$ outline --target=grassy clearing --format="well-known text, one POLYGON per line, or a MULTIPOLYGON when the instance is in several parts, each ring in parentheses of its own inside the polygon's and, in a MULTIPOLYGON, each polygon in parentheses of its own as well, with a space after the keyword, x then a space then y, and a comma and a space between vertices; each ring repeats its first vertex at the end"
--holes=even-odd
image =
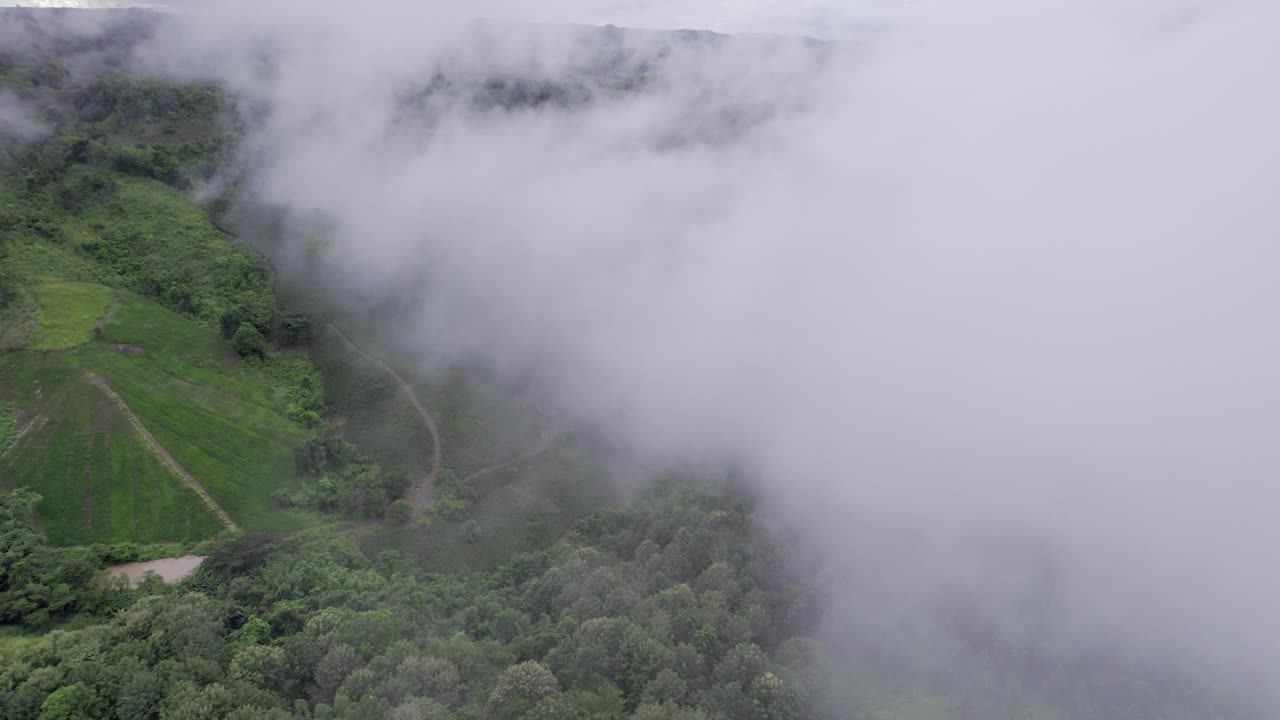
POLYGON ((273 384, 267 370, 252 362, 241 363, 217 334, 145 299, 125 294, 114 317, 102 327, 103 343, 83 348, 83 357, 108 381, 161 444, 206 487, 240 525, 250 529, 293 529, 310 521, 307 516, 275 510, 269 498, 275 490, 297 484, 292 450, 306 438, 307 432, 288 420, 280 388, 273 384), (113 347, 139 348, 142 352, 120 352, 113 347))
POLYGON ((93 331, 99 319, 106 313, 111 301, 112 291, 105 286, 75 281, 51 281, 36 285, 34 291, 38 302, 37 323, 35 331, 30 340, 30 348, 34 350, 61 350, 88 342, 93 338, 93 331))
POLYGON ((292 450, 307 434, 284 416, 281 394, 263 367, 231 360, 229 347, 215 332, 134 294, 122 292, 112 316, 103 323, 101 339, 60 353, 8 353, 0 355, 0 397, 18 408, 16 424, 32 428, 0 462, 0 488, 28 486, 45 497, 39 508, 40 522, 53 544, 66 545, 127 540, 146 542, 205 539, 219 532, 218 524, 194 494, 150 453, 112 402, 83 377, 87 370, 105 378, 162 445, 197 478, 240 525, 248 529, 294 530, 315 520, 304 513, 277 511, 269 500, 274 490, 296 484, 292 450))
POLYGON ((75 364, 60 356, 23 353, 0 354, 0 382, 11 403, 21 408, 14 423, 26 431, 0 460, 0 489, 27 486, 44 497, 37 510, 39 522, 52 543, 62 545, 132 540, 146 542, 201 539, 215 534, 220 527, 196 497, 148 452, 110 401, 84 379, 75 364))

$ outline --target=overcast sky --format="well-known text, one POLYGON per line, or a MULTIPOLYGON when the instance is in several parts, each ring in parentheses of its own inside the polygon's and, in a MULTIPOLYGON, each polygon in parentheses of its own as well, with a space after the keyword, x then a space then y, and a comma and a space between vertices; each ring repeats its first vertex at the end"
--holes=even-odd
MULTIPOLYGON (((506 2, 500 0, 466 3, 474 13, 502 19, 615 25, 632 27, 682 29, 707 29, 727 33, 775 33, 834 38, 868 25, 878 25, 907 7, 914 0, 551 0, 547 2, 506 2)), ((51 7, 183 7, 193 4, 191 0, 29 0, 23 3, 5 0, 0 6, 51 7)))

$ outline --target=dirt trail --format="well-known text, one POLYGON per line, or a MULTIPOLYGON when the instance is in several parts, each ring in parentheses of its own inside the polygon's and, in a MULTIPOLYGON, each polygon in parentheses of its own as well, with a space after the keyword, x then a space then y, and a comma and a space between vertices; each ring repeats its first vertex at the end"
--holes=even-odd
POLYGON ((472 473, 461 480, 462 485, 483 476, 506 468, 537 456, 546 451, 555 440, 555 434, 544 431, 537 445, 533 448, 505 461, 482 468, 472 473))
POLYGON ((442 448, 438 426, 409 383, 393 369, 380 359, 368 354, 347 337, 335 324, 329 322, 329 326, 351 350, 363 358, 380 366, 388 375, 394 379, 413 406, 429 432, 432 442, 431 468, 428 473, 415 484, 406 495, 406 500, 416 508, 422 508, 430 501, 433 484, 440 467, 442 459, 442 448))
POLYGON ((42 416, 37 416, 24 427, 16 432, 10 441, 7 447, 0 451, 0 460, 6 457, 20 442, 29 431, 40 429, 49 419, 42 416))
POLYGON ((105 379, 87 372, 88 379, 116 404, 150 450, 160 461, 180 478, 202 501, 227 530, 236 531, 237 527, 231 518, 195 477, 174 459, 171 455, 145 427, 124 401, 110 386, 105 379))
POLYGON ((155 572, 165 584, 178 582, 192 573, 203 563, 205 557, 188 554, 178 558, 163 558, 151 561, 126 563, 113 566, 107 569, 110 574, 125 577, 134 585, 139 584, 147 572, 155 572))

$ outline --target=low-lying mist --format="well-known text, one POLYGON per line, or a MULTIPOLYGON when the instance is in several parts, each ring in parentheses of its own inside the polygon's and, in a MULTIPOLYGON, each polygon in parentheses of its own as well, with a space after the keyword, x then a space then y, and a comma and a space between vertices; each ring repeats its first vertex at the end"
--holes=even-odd
POLYGON ((142 54, 156 69, 224 81, 246 108, 246 196, 322 219, 340 291, 350 298, 406 297, 413 308, 393 331, 426 364, 478 362, 533 383, 549 406, 657 463, 742 463, 759 479, 770 518, 805 535, 832 564, 829 609, 836 638, 854 626, 928 615, 939 593, 960 587, 995 616, 1012 618, 1030 595, 1048 604, 1043 642, 1088 645, 1099 637, 1142 656, 1195 657, 1222 671, 1279 683, 1277 636, 1267 631, 1280 586, 1268 563, 1279 548, 1280 342, 1273 317, 1279 302, 1280 87, 1270 77, 1280 58, 1274 34, 1280 7, 1264 0, 1087 2, 982 0, 904 4, 897 13, 876 7, 876 32, 845 25, 825 42, 765 35, 738 37, 468 22, 476 12, 445 3, 222 3, 184 14, 142 54))

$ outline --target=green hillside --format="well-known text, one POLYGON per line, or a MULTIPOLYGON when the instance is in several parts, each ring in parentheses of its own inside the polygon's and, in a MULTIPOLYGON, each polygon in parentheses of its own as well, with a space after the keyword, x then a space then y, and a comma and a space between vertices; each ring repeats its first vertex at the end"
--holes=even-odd
POLYGON ((89 283, 61 281, 41 283, 34 288, 38 306, 36 327, 28 348, 35 350, 62 350, 91 341, 96 323, 104 316, 111 301, 111 291, 107 287, 89 283))
POLYGON ((115 115, 90 123, 76 123, 29 151, 24 165, 0 177, 0 402, 4 402, 7 429, 0 436, 0 491, 26 486, 43 497, 36 510, 43 530, 55 545, 99 542, 189 540, 212 537, 222 525, 287 531, 309 523, 307 513, 279 508, 269 500, 273 492, 298 486, 293 450, 311 435, 322 402, 316 371, 302 357, 268 352, 266 341, 276 330, 269 269, 263 260, 216 229, 181 186, 215 148, 213 125, 190 121, 181 139, 161 138, 151 145, 117 144, 102 129, 113 124, 116 135, 128 130, 115 115), (242 358, 228 339, 241 325, 264 340, 257 350, 242 358))
POLYGON ((54 544, 82 544, 90 542, 135 540, 148 542, 205 538, 217 532, 219 524, 191 493, 141 444, 114 404, 86 380, 75 362, 27 353, 0 354, 0 386, 8 404, 20 409, 15 421, 20 433, 0 459, 0 489, 28 486, 44 497, 38 508, 40 524, 54 544))
MULTIPOLYGON (((949 533, 886 533, 865 508, 842 546, 813 541, 799 498, 783 512, 750 463, 732 470, 690 462, 682 473, 554 412, 536 373, 522 379, 424 346, 419 309, 442 289, 401 279, 375 290, 330 248, 331 208, 290 208, 253 195, 255 162, 239 164, 238 143, 271 155, 276 135, 253 132, 275 109, 255 92, 237 101, 214 85, 129 73, 141 56, 162 68, 165 36, 169 16, 154 12, 0 9, 0 720, 1261 720, 1278 714, 1251 702, 1258 678, 1195 658, 1164 657, 1164 641, 1125 646, 1143 632, 1099 639, 1078 631, 1069 568, 1039 546, 1004 536, 983 557, 922 551, 949 533), (14 116, 40 131, 13 132, 14 116), (135 576, 111 578, 127 562, 135 576), (914 583, 916 569, 938 581, 914 583)), ((742 40, 693 31, 643 33, 612 27, 574 29, 574 70, 470 68, 469 50, 432 71, 378 79, 370 92, 324 95, 326 114, 378 117, 382 97, 395 95, 390 132, 412 134, 440 117, 562 120, 564 110, 659 91, 670 101, 728 109, 692 133, 732 143, 755 123, 734 110, 735 86, 666 94, 665 63, 715 60, 714 49, 742 40)), ((295 74, 274 72, 278 49, 291 61, 340 47, 310 23, 294 24, 301 43, 223 43, 226 64, 285 86, 295 74)), ((523 33, 522 26, 483 25, 477 55, 502 57, 499 32, 523 33)), ((769 91, 748 66, 751 106, 769 91)), ((334 174, 359 147, 326 156, 334 174)), ((688 158, 686 148, 662 141, 661 151, 688 158)))
POLYGON ((168 452, 200 481, 237 523, 250 528, 287 528, 297 526, 304 518, 272 509, 270 493, 295 482, 292 449, 306 438, 306 430, 287 419, 280 389, 265 369, 241 361, 217 333, 133 293, 88 284, 55 283, 38 285, 42 306, 32 345, 52 331, 66 335, 73 326, 62 320, 74 316, 81 321, 80 334, 97 335, 97 339, 59 352, 11 351, 0 355, 0 397, 16 409, 16 438, 0 460, 0 488, 27 486, 44 496, 38 511, 51 541, 62 544, 122 540, 171 540, 209 537, 219 525, 191 492, 154 457, 113 402, 87 379, 89 372, 107 382, 168 452), (84 297, 107 297, 112 307, 101 307, 96 318, 86 313, 84 297), (47 288, 74 287, 77 292, 63 295, 46 293, 47 288), (46 317, 55 318, 53 331, 45 330, 46 317))

